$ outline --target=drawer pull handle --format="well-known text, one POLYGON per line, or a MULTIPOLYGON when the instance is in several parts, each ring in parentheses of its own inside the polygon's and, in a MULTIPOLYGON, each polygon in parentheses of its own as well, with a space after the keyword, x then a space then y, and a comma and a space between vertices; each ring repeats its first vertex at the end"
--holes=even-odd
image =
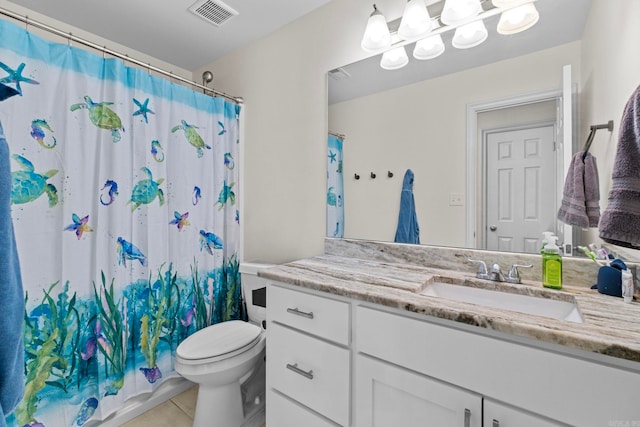
POLYGON ((471 411, 467 408, 465 408, 464 415, 464 427, 470 427, 471 411))
POLYGON ((293 314, 304 317, 309 319, 313 319, 314 317, 313 312, 305 312, 301 311, 297 308, 287 308, 287 312, 293 314))
POLYGON ((499 421, 494 419, 492 425, 492 427, 499 427, 499 421))
POLYGON ((310 380, 314 379, 313 378, 313 370, 305 371, 299 368, 298 367, 297 363, 295 364, 287 364, 286 367, 290 370, 310 380))

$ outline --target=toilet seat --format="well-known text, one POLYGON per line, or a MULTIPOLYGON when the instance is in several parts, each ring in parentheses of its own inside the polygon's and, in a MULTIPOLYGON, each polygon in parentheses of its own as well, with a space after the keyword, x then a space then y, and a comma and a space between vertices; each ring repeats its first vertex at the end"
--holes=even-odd
POLYGON ((219 361, 238 355, 247 351, 256 345, 261 339, 262 331, 260 327, 250 323, 238 320, 232 320, 209 326, 196 332, 183 341, 178 347, 176 351, 176 355, 182 363, 195 365, 219 361))

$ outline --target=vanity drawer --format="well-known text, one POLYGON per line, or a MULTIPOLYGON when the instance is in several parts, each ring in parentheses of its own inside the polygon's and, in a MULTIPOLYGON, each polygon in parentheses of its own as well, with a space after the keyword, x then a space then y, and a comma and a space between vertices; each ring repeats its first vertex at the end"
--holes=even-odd
POLYGON ((343 426, 349 425, 350 397, 350 354, 349 350, 309 336, 272 322, 267 326, 267 384, 273 388, 343 426))
POLYGON ((307 293, 289 289, 275 285, 267 286, 268 297, 268 308, 267 315, 269 321, 274 321, 335 342, 344 345, 349 345, 350 329, 350 307, 348 303, 343 302, 307 293))
POLYGON ((328 420, 313 412, 296 402, 271 389, 267 391, 267 408, 266 415, 267 426, 286 427, 338 427, 338 425, 328 420))

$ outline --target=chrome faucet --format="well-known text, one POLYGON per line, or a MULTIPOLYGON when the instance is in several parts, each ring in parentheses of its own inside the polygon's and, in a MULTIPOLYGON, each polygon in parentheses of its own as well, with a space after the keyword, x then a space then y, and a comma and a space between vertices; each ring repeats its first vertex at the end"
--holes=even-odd
POLYGON ((478 269, 476 273, 476 277, 481 279, 490 280, 490 278, 485 262, 482 260, 476 260, 468 258, 468 262, 473 262, 478 264, 478 269))
POLYGON ((493 263, 489 272, 489 280, 495 281, 498 282, 504 282, 505 278, 498 263, 493 263))
POLYGON ((532 268, 532 265, 523 265, 513 264, 510 269, 505 278, 505 281, 511 283, 518 284, 522 283, 518 268, 532 268))
POLYGON ((469 259, 467 260, 478 264, 478 269, 476 273, 477 278, 499 282, 506 282, 516 284, 522 283, 518 268, 531 268, 533 265, 525 265, 513 264, 509 270, 506 276, 502 273, 500 265, 494 262, 488 270, 485 261, 479 260, 469 259))

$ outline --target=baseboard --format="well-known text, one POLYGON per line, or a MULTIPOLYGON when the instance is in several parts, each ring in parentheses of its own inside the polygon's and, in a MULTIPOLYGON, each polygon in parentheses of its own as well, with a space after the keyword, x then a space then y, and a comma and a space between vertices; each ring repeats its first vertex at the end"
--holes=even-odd
POLYGON ((183 378, 179 377, 168 380, 159 387, 153 393, 149 393, 134 397, 128 400, 122 408, 103 421, 90 421, 85 424, 86 427, 93 427, 97 426, 106 427, 118 427, 136 417, 160 404, 161 404, 196 385, 195 384, 183 378))

